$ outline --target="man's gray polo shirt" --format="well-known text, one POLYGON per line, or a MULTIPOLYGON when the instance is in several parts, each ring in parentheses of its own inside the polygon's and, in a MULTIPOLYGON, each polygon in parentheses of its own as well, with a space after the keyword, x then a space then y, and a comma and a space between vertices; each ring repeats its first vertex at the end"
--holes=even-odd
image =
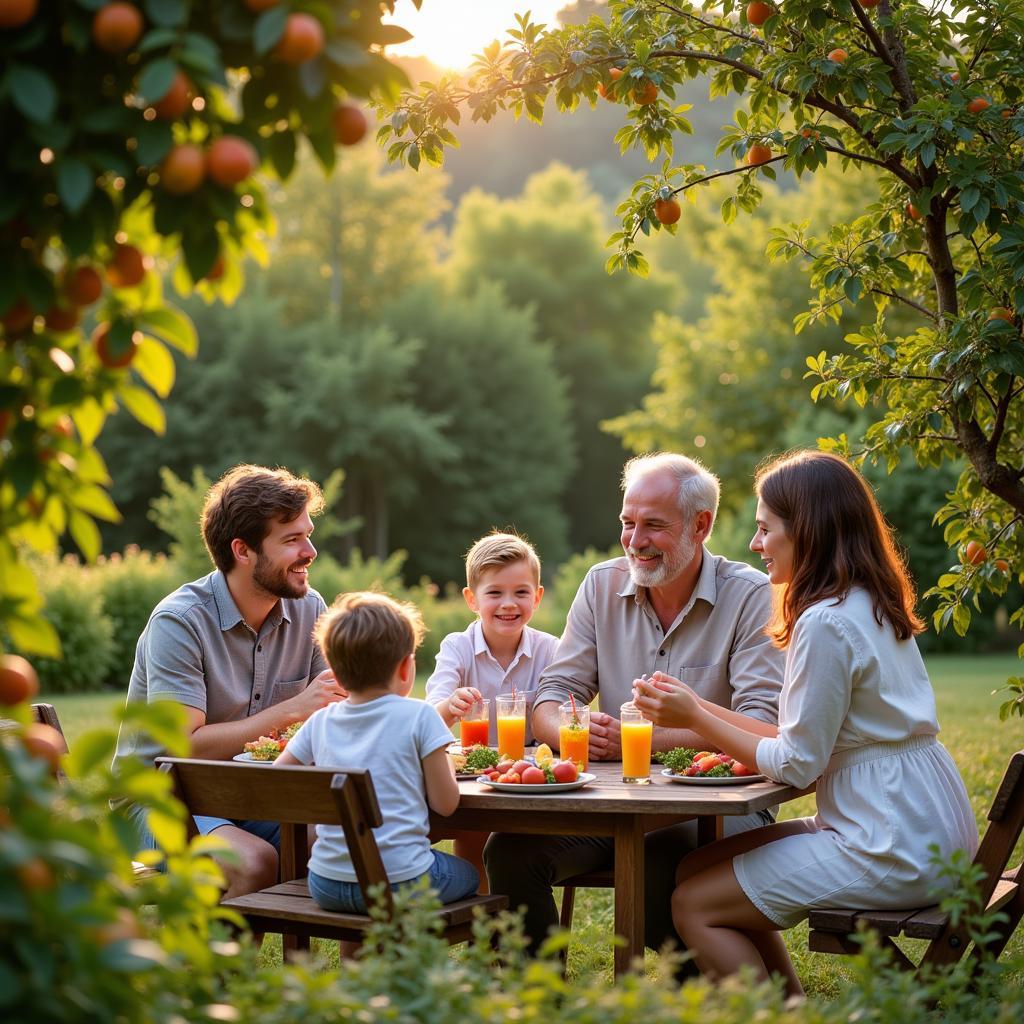
POLYGON ((714 555, 704 548, 701 570, 691 598, 666 631, 648 601, 647 589, 633 583, 625 556, 592 566, 578 591, 553 660, 542 675, 534 706, 547 701, 566 701, 570 693, 587 705, 599 694, 600 710, 618 718, 620 705, 632 698, 632 681, 644 673, 665 672, 687 683, 700 696, 720 706, 773 724, 777 721, 785 654, 774 646, 764 631, 772 612, 771 587, 765 574, 749 566, 714 555))
MULTIPOLYGON (((157 606, 139 640, 127 698, 129 702, 174 701, 205 712, 207 725, 241 720, 297 695, 327 665, 311 636, 316 620, 326 607, 321 595, 312 589, 303 598, 279 600, 257 633, 244 621, 230 593, 224 575, 218 570, 173 592, 157 606)), ((149 736, 121 728, 114 760, 115 772, 120 759, 134 754, 150 762, 163 751, 149 736)))

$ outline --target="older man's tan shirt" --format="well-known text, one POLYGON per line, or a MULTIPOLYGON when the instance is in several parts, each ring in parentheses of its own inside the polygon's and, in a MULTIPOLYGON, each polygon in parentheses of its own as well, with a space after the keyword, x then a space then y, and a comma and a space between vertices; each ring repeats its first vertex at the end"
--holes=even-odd
POLYGON ((771 587, 765 574, 747 565, 716 556, 704 548, 701 572, 690 600, 666 632, 648 600, 647 589, 633 584, 625 556, 592 566, 573 601, 555 657, 542 676, 534 704, 567 700, 570 694, 588 704, 598 695, 600 710, 618 718, 620 705, 631 699, 634 678, 661 670, 687 683, 700 696, 721 706, 770 723, 777 723, 784 662, 784 653, 773 646, 764 631, 771 615, 771 587))

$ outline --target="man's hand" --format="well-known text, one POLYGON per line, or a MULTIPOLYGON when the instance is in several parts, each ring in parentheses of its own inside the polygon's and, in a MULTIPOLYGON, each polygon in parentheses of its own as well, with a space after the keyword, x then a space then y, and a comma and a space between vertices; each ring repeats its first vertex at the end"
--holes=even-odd
POLYGON ((591 759, 598 761, 614 761, 621 760, 621 730, 619 721, 608 714, 600 712, 591 711, 590 718, 589 739, 589 754, 591 759))
POLYGON ((462 719, 469 711, 475 702, 483 699, 480 691, 473 687, 458 687, 450 696, 447 703, 447 709, 453 720, 462 719))
POLYGON ((298 720, 304 721, 314 712, 332 703, 347 699, 348 693, 335 678, 332 672, 328 669, 317 675, 304 690, 283 704, 290 714, 294 714, 298 720))

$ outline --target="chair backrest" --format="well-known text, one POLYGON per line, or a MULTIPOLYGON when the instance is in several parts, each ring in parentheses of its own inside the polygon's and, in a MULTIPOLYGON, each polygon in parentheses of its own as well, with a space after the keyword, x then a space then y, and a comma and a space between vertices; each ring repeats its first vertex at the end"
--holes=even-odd
POLYGON ((1024 828, 1024 749, 1012 755, 988 813, 989 825, 981 841, 974 861, 986 870, 986 887, 982 894, 983 901, 987 901, 1005 869, 1024 828))
POLYGON ((282 824, 282 879, 295 876, 305 865, 285 866, 295 858, 286 855, 285 846, 298 830, 287 827, 324 824, 341 826, 360 885, 366 895, 370 887, 383 883, 383 903, 391 913, 391 894, 381 856, 372 832, 383 820, 370 773, 366 769, 326 768, 303 766, 258 766, 231 762, 161 757, 156 762, 160 769, 171 773, 176 794, 191 814, 240 819, 277 821, 282 824))
POLYGON ((69 751, 68 744, 55 709, 53 705, 48 703, 37 703, 32 705, 32 709, 34 720, 38 723, 49 725, 59 733, 63 742, 63 749, 62 753, 67 754, 69 751))

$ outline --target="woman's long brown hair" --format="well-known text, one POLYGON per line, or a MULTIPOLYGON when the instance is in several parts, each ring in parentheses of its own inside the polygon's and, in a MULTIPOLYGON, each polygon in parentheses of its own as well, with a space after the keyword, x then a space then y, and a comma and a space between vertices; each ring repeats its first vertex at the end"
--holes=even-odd
POLYGON ((754 487, 761 500, 785 522, 786 533, 793 545, 793 574, 768 633, 780 648, 789 643, 796 620, 811 604, 830 598, 843 599, 855 585, 864 588, 871 597, 874 614, 880 625, 887 620, 901 641, 921 632, 925 626, 915 612, 915 592, 905 564, 869 485, 854 468, 839 456, 817 451, 801 451, 785 455, 758 470, 754 487))

